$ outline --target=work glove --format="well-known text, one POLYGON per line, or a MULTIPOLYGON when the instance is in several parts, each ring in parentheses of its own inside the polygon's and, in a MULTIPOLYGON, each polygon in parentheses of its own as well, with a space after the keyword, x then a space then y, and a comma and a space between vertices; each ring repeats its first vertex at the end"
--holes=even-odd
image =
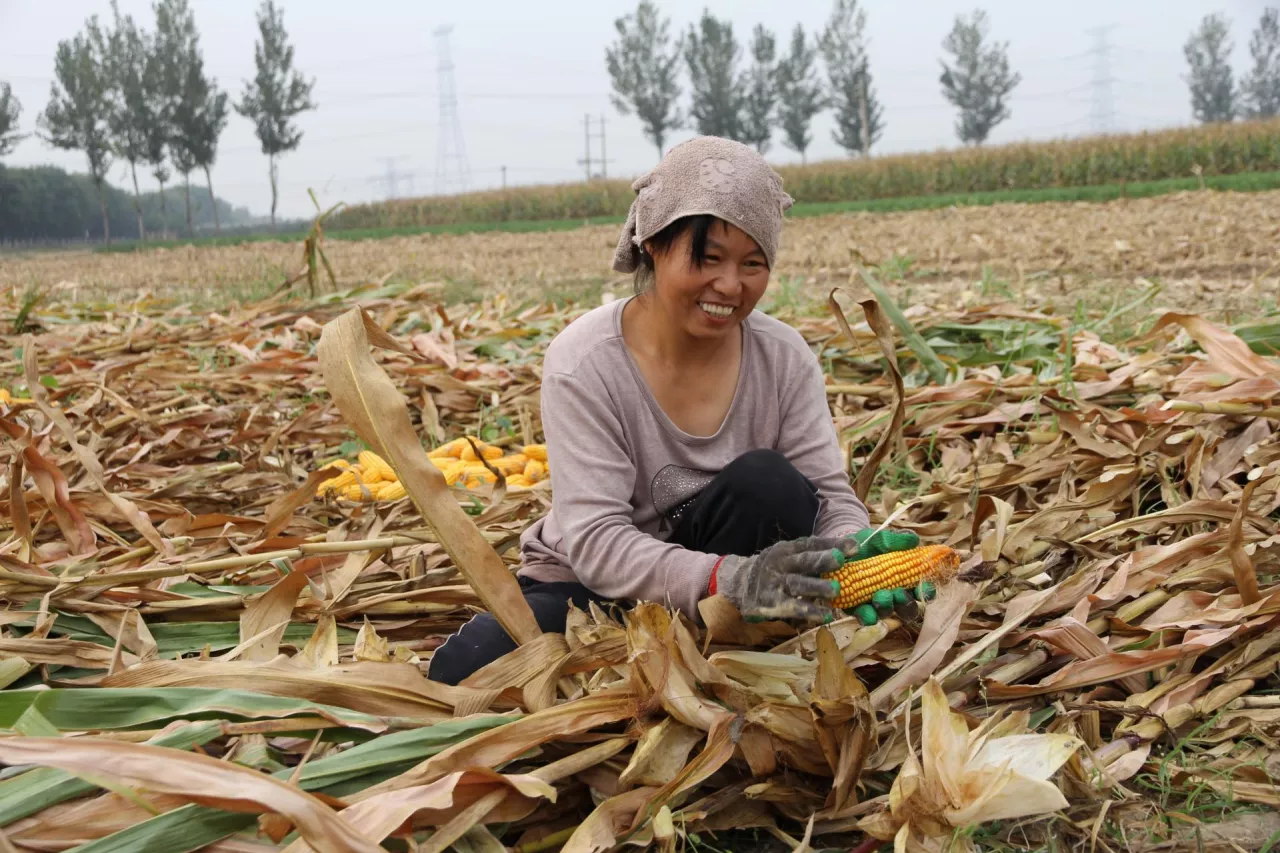
POLYGON ((812 537, 778 543, 751 557, 731 556, 722 557, 713 574, 713 591, 724 596, 749 620, 777 619, 828 622, 836 617, 830 601, 840 591, 838 582, 820 577, 838 568, 859 545, 852 539, 812 537))
POLYGON ((845 560, 849 562, 866 559, 895 551, 910 550, 920 545, 919 535, 910 531, 896 531, 888 528, 874 531, 869 528, 857 532, 846 538, 851 539, 856 543, 856 552, 845 560))
MULTIPOLYGON (((857 617, 864 625, 873 625, 896 609, 911 606, 916 599, 929 600, 936 594, 933 585, 925 582, 912 589, 896 588, 877 591, 870 601, 845 612, 857 617)), ((895 551, 910 550, 920 545, 919 535, 910 531, 880 530, 864 529, 845 539, 853 542, 852 555, 845 559, 847 563, 871 558, 895 551)))

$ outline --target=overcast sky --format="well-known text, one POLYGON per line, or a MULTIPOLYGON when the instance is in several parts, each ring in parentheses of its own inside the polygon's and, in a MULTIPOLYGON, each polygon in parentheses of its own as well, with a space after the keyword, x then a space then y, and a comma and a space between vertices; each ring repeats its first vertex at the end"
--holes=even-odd
MULTIPOLYGON (((436 181, 439 116, 436 27, 453 24, 451 43, 461 128, 473 188, 497 187, 505 164, 509 184, 565 182, 583 176, 583 114, 606 117, 608 175, 635 176, 653 164, 657 156, 634 117, 620 116, 611 106, 603 51, 614 35, 613 21, 634 9, 633 0, 475 0, 468 2, 365 0, 280 0, 298 68, 315 78, 316 111, 301 116, 302 146, 280 162, 281 216, 305 216, 313 210, 305 190, 314 187, 324 205, 386 197, 387 158, 394 158, 400 195, 431 193, 436 181)), ((1089 29, 1109 24, 1114 130, 1157 128, 1191 122, 1182 44, 1204 15, 1218 10, 1231 17, 1237 73, 1247 68, 1247 42, 1267 0, 1075 0, 1071 3, 1018 0, 985 0, 994 38, 1010 42, 1011 65, 1024 76, 1012 97, 1012 118, 993 132, 992 143, 1082 135, 1092 130, 1091 110, 1097 38, 1089 29)), ((937 81, 942 42, 956 15, 976 4, 951 0, 865 0, 874 85, 884 106, 885 131, 876 154, 954 147, 954 110, 942 99, 937 81)), ((22 104, 21 130, 29 132, 48 100, 56 43, 73 35, 89 15, 111 16, 107 0, 0 0, 0 81, 9 81, 22 104)), ((207 68, 235 99, 254 70, 255 0, 193 0, 207 68)), ((222 137, 213 179, 216 192, 263 215, 270 203, 266 163, 247 120, 233 113, 222 137)), ((729 18, 743 41, 757 22, 785 37, 796 23, 818 30, 831 10, 829 0, 716 0, 707 5, 715 15, 729 18)), ((53 150, 31 135, 5 161, 10 165, 54 164, 84 172, 83 154, 53 150)), ((844 156, 831 137, 830 119, 818 117, 809 161, 844 156)), ((657 0, 676 28, 687 29, 704 5, 657 0)), ((120 0, 120 9, 150 28, 154 24, 149 0, 120 0)), ((777 138, 767 155, 777 164, 799 161, 777 138)), ((127 166, 116 164, 109 175, 116 185, 126 185, 127 166)))

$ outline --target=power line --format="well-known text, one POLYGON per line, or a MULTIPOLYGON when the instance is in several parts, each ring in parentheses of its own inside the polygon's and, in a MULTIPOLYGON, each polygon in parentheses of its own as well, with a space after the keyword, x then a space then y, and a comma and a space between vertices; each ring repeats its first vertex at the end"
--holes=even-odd
MULTIPOLYGON (((609 97, 607 93, 515 92, 466 92, 456 93, 459 97, 478 100, 514 100, 518 101, 541 100, 604 100, 609 97)), ((418 90, 383 92, 348 92, 328 94, 320 92, 325 105, 355 102, 363 103, 384 100, 425 100, 438 96, 436 92, 418 90)))
POLYGON ((469 173, 458 110, 449 40, 453 25, 446 25, 435 29, 439 59, 438 69, 439 117, 437 143, 437 165, 434 191, 438 194, 448 194, 451 189, 462 193, 469 188, 469 173))
MULTIPOLYGON (((549 91, 527 91, 523 92, 465 92, 457 93, 459 97, 471 100, 514 100, 518 101, 607 99, 608 95, 602 92, 588 93, 553 92, 549 91)), ((362 103, 396 99, 413 100, 425 100, 437 96, 435 92, 418 90, 405 90, 401 91, 332 93, 324 96, 324 105, 358 102, 362 103)), ((1017 94, 1020 100, 1051 99, 1066 95, 1090 91, 1090 85, 1080 85, 1064 89, 1017 94)), ((936 103, 892 104, 894 110, 951 110, 950 106, 940 101, 936 103)))

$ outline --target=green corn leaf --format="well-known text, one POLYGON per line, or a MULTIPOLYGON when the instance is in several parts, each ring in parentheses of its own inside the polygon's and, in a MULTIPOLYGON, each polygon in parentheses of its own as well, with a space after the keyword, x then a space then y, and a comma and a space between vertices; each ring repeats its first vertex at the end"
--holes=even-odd
POLYGON ((60 733, 56 727, 36 708, 29 705, 19 717, 12 724, 13 730, 20 734, 30 737, 58 737, 60 733))
MULTIPOLYGON (((98 786, 55 768, 38 767, 0 781, 0 826, 5 826, 56 804, 94 792, 98 786)), ((146 742, 151 745, 184 750, 207 743, 221 736, 221 724, 216 721, 207 721, 184 726, 158 735, 146 742)))
POLYGON ((415 721, 381 717, 300 699, 267 695, 246 690, 177 687, 173 688, 100 688, 92 690, 61 688, 45 690, 17 690, 0 692, 0 728, 16 728, 17 722, 28 713, 37 712, 53 727, 51 732, 113 730, 145 726, 157 727, 178 719, 190 720, 204 718, 243 720, 277 719, 300 715, 319 716, 339 724, 372 732, 381 732, 393 727, 418 727, 415 721))
POLYGON ((16 656, 0 660, 0 691, 28 673, 34 667, 23 658, 16 656))
POLYGON ((907 344, 929 374, 932 381, 939 386, 947 382, 947 369, 934 351, 905 316, 890 295, 868 270, 859 266, 859 272, 863 280, 891 321, 903 336, 907 344))
MULTIPOLYGON (((514 715, 485 715, 445 721, 429 727, 389 734, 339 753, 311 762, 304 767, 298 784, 303 790, 329 793, 336 787, 357 779, 361 788, 417 763, 481 732, 517 719, 514 715)), ((255 824, 257 815, 226 812, 195 805, 187 805, 73 849, 71 853, 189 853, 255 824)), ((290 768, 272 775, 286 781, 294 771, 290 768)))
MULTIPOLYGON (((149 623, 148 627, 156 643, 158 652, 163 657, 172 658, 178 655, 198 652, 207 646, 214 653, 234 648, 240 641, 238 621, 220 622, 163 622, 149 623)), ((115 640, 88 618, 59 611, 53 634, 71 639, 93 642, 110 647, 114 646, 115 640)), ((286 627, 282 642, 302 646, 315 630, 313 624, 295 623, 286 627)), ((229 592, 240 595, 264 591, 267 587, 243 587, 238 589, 222 588, 211 591, 206 587, 197 598, 229 592)), ((354 644, 356 632, 347 628, 338 628, 338 643, 354 644)), ((39 602, 32 602, 33 617, 31 621, 14 623, 15 629, 29 629, 34 623, 34 610, 39 602)))

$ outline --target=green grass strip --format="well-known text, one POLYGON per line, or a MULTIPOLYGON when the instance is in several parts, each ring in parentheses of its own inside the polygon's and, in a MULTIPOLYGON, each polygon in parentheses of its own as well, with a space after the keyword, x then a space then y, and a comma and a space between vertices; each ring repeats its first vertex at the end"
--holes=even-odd
MULTIPOLYGON (((1020 189, 983 192, 940 194, 829 202, 798 202, 789 210, 789 218, 803 218, 849 212, 893 212, 936 209, 959 206, 987 206, 1004 203, 1103 202, 1126 198, 1141 198, 1199 189, 1202 183, 1196 177, 1072 187, 1020 189)), ((579 218, 471 222, 399 227, 325 230, 326 240, 362 240, 428 234, 466 234, 498 231, 516 233, 566 231, 597 224, 621 224, 626 218, 622 215, 579 218)), ((307 235, 304 230, 274 233, 146 242, 124 241, 96 248, 97 252, 130 252, 160 247, 169 248, 188 245, 207 246, 226 246, 257 242, 299 242, 307 235)), ((1255 192, 1280 189, 1280 170, 1204 177, 1203 186, 1211 191, 1255 192)))

